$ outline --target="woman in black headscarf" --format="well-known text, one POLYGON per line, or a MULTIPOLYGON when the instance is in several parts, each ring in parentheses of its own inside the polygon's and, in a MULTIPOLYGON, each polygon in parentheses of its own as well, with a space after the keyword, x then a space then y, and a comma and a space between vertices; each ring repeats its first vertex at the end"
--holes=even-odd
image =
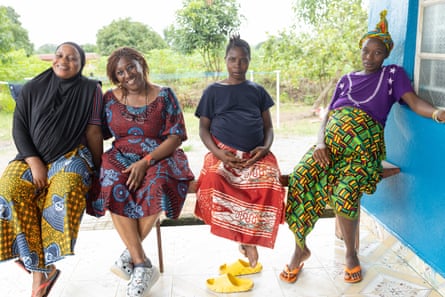
POLYGON ((100 168, 100 159, 103 148, 103 141, 101 125, 102 93, 100 84, 83 76, 81 72, 85 64, 85 53, 76 43, 66 42, 57 47, 51 67, 24 85, 16 103, 13 121, 13 137, 18 153, 16 157, 7 167, 0 180, 0 261, 20 258, 16 262, 33 275, 32 297, 48 296, 50 290, 61 273, 53 264, 67 255, 72 255, 86 201, 85 197, 90 189, 95 170, 100 168))

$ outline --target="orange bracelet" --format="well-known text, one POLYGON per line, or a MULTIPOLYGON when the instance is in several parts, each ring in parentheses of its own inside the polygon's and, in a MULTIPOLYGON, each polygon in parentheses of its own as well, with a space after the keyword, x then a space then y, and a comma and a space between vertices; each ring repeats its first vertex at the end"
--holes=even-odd
POLYGON ((155 161, 150 154, 146 155, 144 158, 147 162, 149 166, 152 166, 155 162, 155 161))

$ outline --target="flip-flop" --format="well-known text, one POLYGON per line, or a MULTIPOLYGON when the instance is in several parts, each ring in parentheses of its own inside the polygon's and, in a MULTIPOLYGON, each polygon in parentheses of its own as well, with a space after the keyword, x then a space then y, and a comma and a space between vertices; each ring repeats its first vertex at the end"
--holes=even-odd
POLYGON ((253 287, 253 282, 251 279, 243 278, 238 278, 234 276, 229 273, 227 273, 217 278, 213 278, 207 279, 206 284, 209 289, 215 292, 222 293, 226 293, 245 292, 251 290, 253 287))
POLYGON ((229 273, 234 276, 245 275, 258 273, 263 269, 262 264, 258 262, 256 266, 255 267, 251 267, 249 263, 240 259, 237 260, 237 261, 229 265, 225 264, 221 265, 219 269, 219 273, 222 274, 229 273))
POLYGON ((45 290, 45 294, 41 296, 44 297, 48 297, 51 290, 60 275, 61 271, 59 269, 54 269, 48 276, 48 278, 45 282, 40 285, 36 291, 32 291, 32 297, 36 296, 39 293, 43 290, 45 290))
POLYGON ((279 274, 281 280, 290 283, 295 283, 298 277, 298 275, 303 267, 305 263, 301 263, 300 266, 292 270, 290 270, 288 265, 286 265, 283 271, 279 274))
POLYGON ((356 283, 361 281, 362 279, 361 266, 359 265, 356 266, 350 269, 346 267, 345 268, 344 272, 345 272, 344 278, 345 282, 350 283, 356 283))

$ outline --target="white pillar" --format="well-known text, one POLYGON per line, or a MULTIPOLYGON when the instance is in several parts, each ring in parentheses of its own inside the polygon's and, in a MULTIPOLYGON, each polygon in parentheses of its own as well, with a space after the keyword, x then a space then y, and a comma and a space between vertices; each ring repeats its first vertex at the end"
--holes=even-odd
POLYGON ((280 128, 280 70, 277 70, 275 71, 276 75, 276 127, 279 128, 280 128))

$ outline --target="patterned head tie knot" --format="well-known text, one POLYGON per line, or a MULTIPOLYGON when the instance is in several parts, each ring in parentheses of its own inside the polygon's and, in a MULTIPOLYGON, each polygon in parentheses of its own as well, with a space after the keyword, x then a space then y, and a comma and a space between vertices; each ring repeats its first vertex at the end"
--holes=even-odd
POLYGON ((378 24, 376 25, 376 29, 368 32, 365 34, 363 36, 359 42, 359 48, 361 49, 364 41, 370 38, 376 38, 382 40, 385 45, 388 51, 388 55, 390 53, 394 45, 391 36, 388 31, 388 24, 386 18, 387 12, 388 11, 384 10, 380 12, 380 20, 378 24))

